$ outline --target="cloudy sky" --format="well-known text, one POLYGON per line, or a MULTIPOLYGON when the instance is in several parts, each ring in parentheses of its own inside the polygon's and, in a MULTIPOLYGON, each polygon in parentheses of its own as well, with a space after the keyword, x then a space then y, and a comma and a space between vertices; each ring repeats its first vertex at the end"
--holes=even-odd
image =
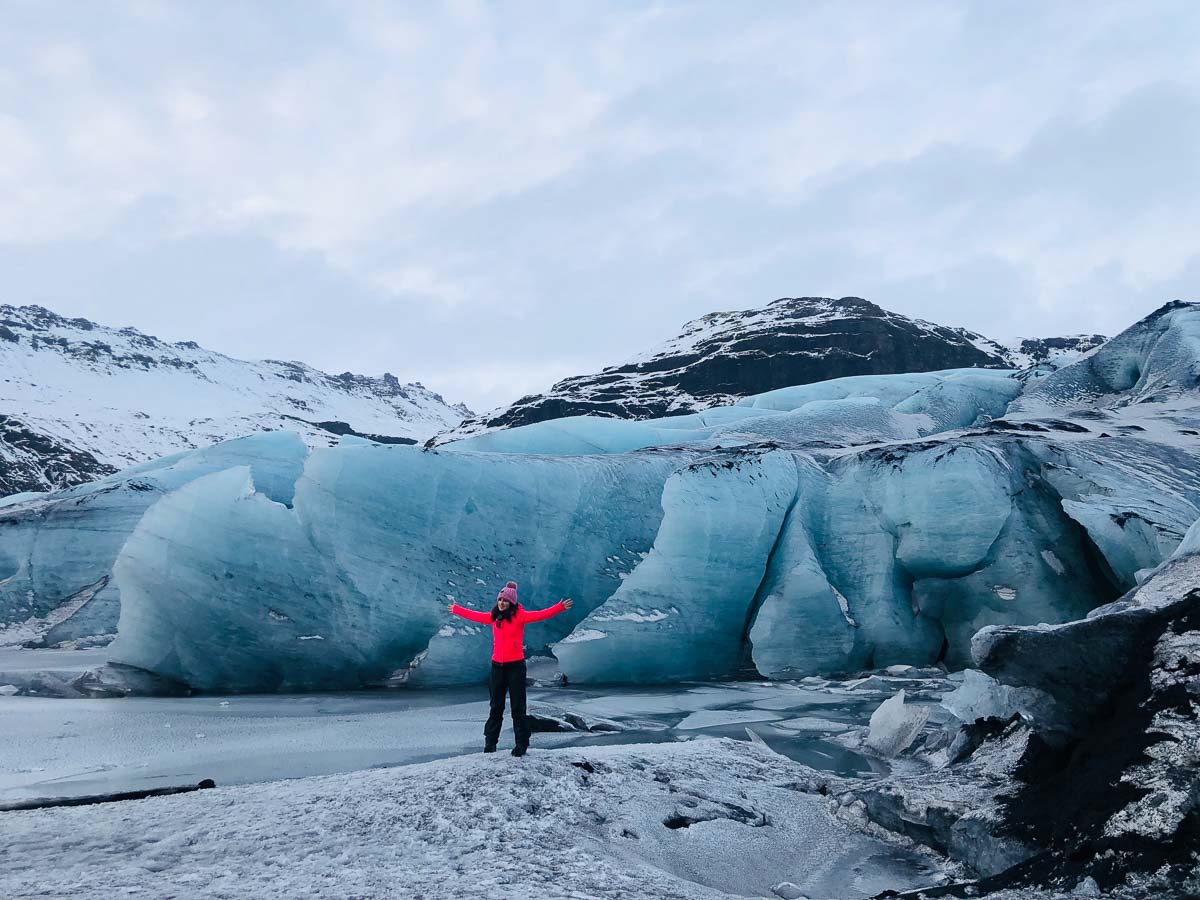
POLYGON ((896 311, 1001 336, 1118 330, 1171 298, 1200 299, 1200 3, 1181 2, 587 3, 420 4, 355 2, 63 3, 0 1, 0 302, 32 303, 245 357, 297 358, 331 371, 393 372, 481 410, 632 355, 706 311, 755 307, 782 295, 864 296, 896 311))

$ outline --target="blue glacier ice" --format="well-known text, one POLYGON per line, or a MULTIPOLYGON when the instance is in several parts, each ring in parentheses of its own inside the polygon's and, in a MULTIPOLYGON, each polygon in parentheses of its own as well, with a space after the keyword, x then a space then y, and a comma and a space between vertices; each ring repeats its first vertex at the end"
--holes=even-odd
POLYGON ((967 663, 970 637, 981 626, 998 622, 1059 620, 1063 615, 1081 614, 1114 590, 1093 564, 1080 531, 1059 504, 1059 497, 1041 477, 1039 464, 1021 440, 975 438, 950 444, 908 445, 860 452, 831 461, 806 492, 806 502, 793 510, 769 569, 763 597, 749 635, 757 671, 772 677, 943 660, 953 666, 967 663))
POLYGON ((1013 411, 1027 414, 1050 413, 1072 408, 1122 407, 1147 401, 1161 400, 1170 395, 1192 394, 1200 380, 1200 305, 1176 301, 1165 306, 1074 363, 1037 382, 1013 404, 1013 411))
POLYGON ((526 454, 575 455, 629 452, 647 447, 695 444, 732 446, 762 440, 781 440, 797 446, 807 443, 847 445, 908 439, 971 425, 981 418, 999 417, 1022 390, 1024 384, 1007 370, 958 369, 906 375, 852 376, 760 394, 733 405, 685 415, 637 421, 576 415, 474 436, 444 446, 448 452, 475 451, 526 454))
POLYGON ((565 673, 574 681, 650 682, 722 677, 735 674, 740 660, 741 636, 772 547, 797 490, 796 464, 791 453, 775 452, 712 456, 685 466, 670 477, 662 492, 663 520, 649 554, 609 598, 553 649, 565 673))
POLYGON ((251 467, 239 466, 201 477, 163 498, 146 512, 117 558, 113 572, 122 594, 118 635, 110 650, 110 660, 155 673, 158 677, 199 689, 248 690, 298 690, 369 681, 401 632, 379 621, 377 612, 350 586, 336 576, 329 559, 314 550, 295 511, 255 490, 251 467), (211 634, 215 622, 220 645, 214 648, 211 634))
MULTIPOLYGON (((148 512, 121 552, 115 572, 123 597, 120 630, 110 658, 200 689, 246 690, 347 686, 398 678, 422 686, 480 680, 486 671, 488 632, 444 615, 448 599, 487 608, 499 584, 514 577, 532 607, 572 595, 575 610, 529 630, 529 651, 552 650, 571 681, 651 682, 757 673, 777 678, 906 663, 966 664, 971 636, 983 624, 1069 620, 1114 597, 1120 586, 1044 474, 1034 438, 975 435, 843 453, 824 459, 785 449, 747 448, 702 453, 676 450, 572 457, 425 451, 407 447, 356 446, 316 451, 309 457, 291 508, 254 494, 244 472, 215 474, 163 499, 148 512), (212 622, 220 622, 221 652, 214 652, 212 622)), ((1180 502, 1173 516, 1169 487, 1150 477, 1126 497, 1166 531, 1197 511, 1180 502)))
POLYGON ((1067 622, 1113 600, 1170 557, 1200 514, 1200 308, 1173 303, 1075 363, 1037 380, 988 369, 847 378, 769 392, 727 407, 646 422, 576 417, 475 436, 434 450, 354 441, 311 452, 283 435, 255 436, 158 462, 73 491, 0 503, 0 623, 38 631, 45 643, 116 630, 110 662, 195 689, 240 691, 336 688, 383 682, 440 685, 476 682, 487 674, 489 630, 446 615, 447 601, 486 609, 505 580, 518 581, 524 604, 536 608, 569 596, 577 602, 571 612, 527 629, 527 652, 555 655, 569 681, 638 683, 761 675, 776 679, 902 664, 968 665, 972 634, 988 625, 1067 622))
POLYGON ((851 616, 849 600, 831 583, 821 556, 826 543, 821 513, 825 506, 817 500, 827 495, 829 475, 812 460, 797 456, 797 500, 787 514, 753 603, 753 617, 748 635, 753 665, 763 674, 776 678, 842 671, 850 667, 859 633, 859 623, 851 616))
POLYGON ((7 631, 24 638, 26 631, 17 627, 30 620, 40 620, 37 637, 48 644, 115 631, 119 609, 119 592, 111 577, 114 559, 145 511, 160 499, 196 479, 240 464, 251 467, 259 491, 280 503, 290 503, 308 451, 300 437, 293 432, 273 432, 246 437, 144 463, 97 481, 54 493, 17 495, 0 500, 0 642, 7 631))
POLYGON ((147 512, 122 549, 113 571, 122 593, 119 633, 110 650, 110 661, 147 670, 167 679, 207 690, 274 690, 353 686, 398 676, 422 685, 475 681, 486 674, 491 634, 445 614, 449 600, 485 609, 508 578, 520 582, 522 601, 535 609, 569 596, 577 602, 571 612, 527 628, 527 640, 533 649, 566 635, 576 621, 609 596, 652 545, 662 515, 656 501, 680 457, 654 454, 628 460, 613 456, 529 459, 501 454, 427 452, 408 446, 350 445, 313 451, 297 484, 291 509, 257 493, 251 472, 242 468, 214 474, 166 497, 147 512), (221 648, 214 653, 212 623, 219 623, 221 648))

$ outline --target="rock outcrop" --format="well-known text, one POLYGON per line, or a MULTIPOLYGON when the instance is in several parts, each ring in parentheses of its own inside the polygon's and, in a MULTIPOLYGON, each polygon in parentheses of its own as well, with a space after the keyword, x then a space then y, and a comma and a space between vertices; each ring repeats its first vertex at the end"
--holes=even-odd
MULTIPOLYGON (((973 642, 977 665, 996 680, 991 701, 998 716, 963 724, 935 770, 911 777, 892 777, 866 787, 846 790, 843 807, 861 803, 863 814, 876 823, 947 853, 982 876, 974 883, 939 889, 932 895, 978 896, 992 892, 1038 890, 1132 897, 1193 897, 1200 893, 1200 525, 1195 524, 1174 555, 1149 575, 1140 587, 1078 621, 1054 626, 997 626, 983 629, 973 642), (1032 713, 1027 701, 1039 698, 1032 713)), ((969 688, 976 703, 983 686, 969 688)), ((960 708, 952 694, 946 705, 960 708)))

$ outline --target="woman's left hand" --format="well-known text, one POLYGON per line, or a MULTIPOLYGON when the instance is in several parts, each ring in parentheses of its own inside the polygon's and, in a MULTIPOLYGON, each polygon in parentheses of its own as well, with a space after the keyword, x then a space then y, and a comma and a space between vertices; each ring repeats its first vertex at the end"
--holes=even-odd
POLYGON ((572 600, 568 598, 560 600, 565 610, 568 610, 572 608, 573 604, 572 600))

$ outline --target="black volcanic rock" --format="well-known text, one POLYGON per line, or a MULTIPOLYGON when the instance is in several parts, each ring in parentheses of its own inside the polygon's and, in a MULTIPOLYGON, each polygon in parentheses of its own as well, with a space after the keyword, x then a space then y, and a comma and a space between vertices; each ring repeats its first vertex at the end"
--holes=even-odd
POLYGON ((72 447, 48 435, 40 433, 15 416, 0 414, 0 497, 22 492, 66 487, 100 478, 117 471, 114 466, 103 463, 87 451, 72 447))
POLYGON ((625 364, 557 382, 547 393, 524 397, 509 407, 469 419, 431 441, 433 445, 495 428, 514 427, 577 414, 639 419, 682 414, 732 402, 747 395, 845 376, 917 372, 966 367, 1015 368, 1079 347, 1079 337, 1024 342, 1029 347, 1011 348, 964 329, 946 327, 892 313, 862 298, 781 298, 760 309, 712 313, 685 325, 679 336, 625 364))
POLYGON ((1020 354, 1028 357, 1031 364, 1040 364, 1053 360, 1056 355, 1063 352, 1086 352, 1104 344, 1109 339, 1104 335, 1094 334, 1044 338, 1022 338, 1014 349, 1020 354))
MULTIPOLYGON (((1033 888, 1070 891, 1089 879, 1101 889, 1135 897, 1195 897, 1200 890, 1200 701, 1200 589, 1183 594, 1156 598, 1149 603, 1119 602, 1093 612, 1089 618, 1063 626, 987 629, 978 648, 981 666, 1009 684, 1038 687, 1052 696, 1074 726, 1073 739, 1064 746, 1033 736, 1015 768, 1011 788, 1000 792, 994 836, 1038 849, 1027 859, 976 884, 975 894, 1033 888), (1100 654, 1114 657, 1108 665, 1095 662, 1100 654), (1047 665, 1034 662, 1052 655, 1058 663, 1047 665)), ((1161 566, 1176 587, 1193 583, 1199 569, 1194 556, 1161 566), (1182 580, 1170 567, 1188 569, 1182 580)))
POLYGON ((1193 527, 1178 551, 1132 592, 1076 621, 1057 625, 991 626, 976 634, 972 650, 979 667, 1006 686, 1040 691, 1053 707, 1028 717, 1024 710, 1005 723, 982 719, 962 727, 962 737, 984 734, 964 763, 953 757, 945 767, 913 777, 893 777, 870 785, 862 794, 869 816, 880 824, 947 852, 983 876, 978 880, 899 896, 1007 897, 1035 891, 1073 893, 1094 889, 1129 898, 1200 897, 1200 533, 1193 527))

